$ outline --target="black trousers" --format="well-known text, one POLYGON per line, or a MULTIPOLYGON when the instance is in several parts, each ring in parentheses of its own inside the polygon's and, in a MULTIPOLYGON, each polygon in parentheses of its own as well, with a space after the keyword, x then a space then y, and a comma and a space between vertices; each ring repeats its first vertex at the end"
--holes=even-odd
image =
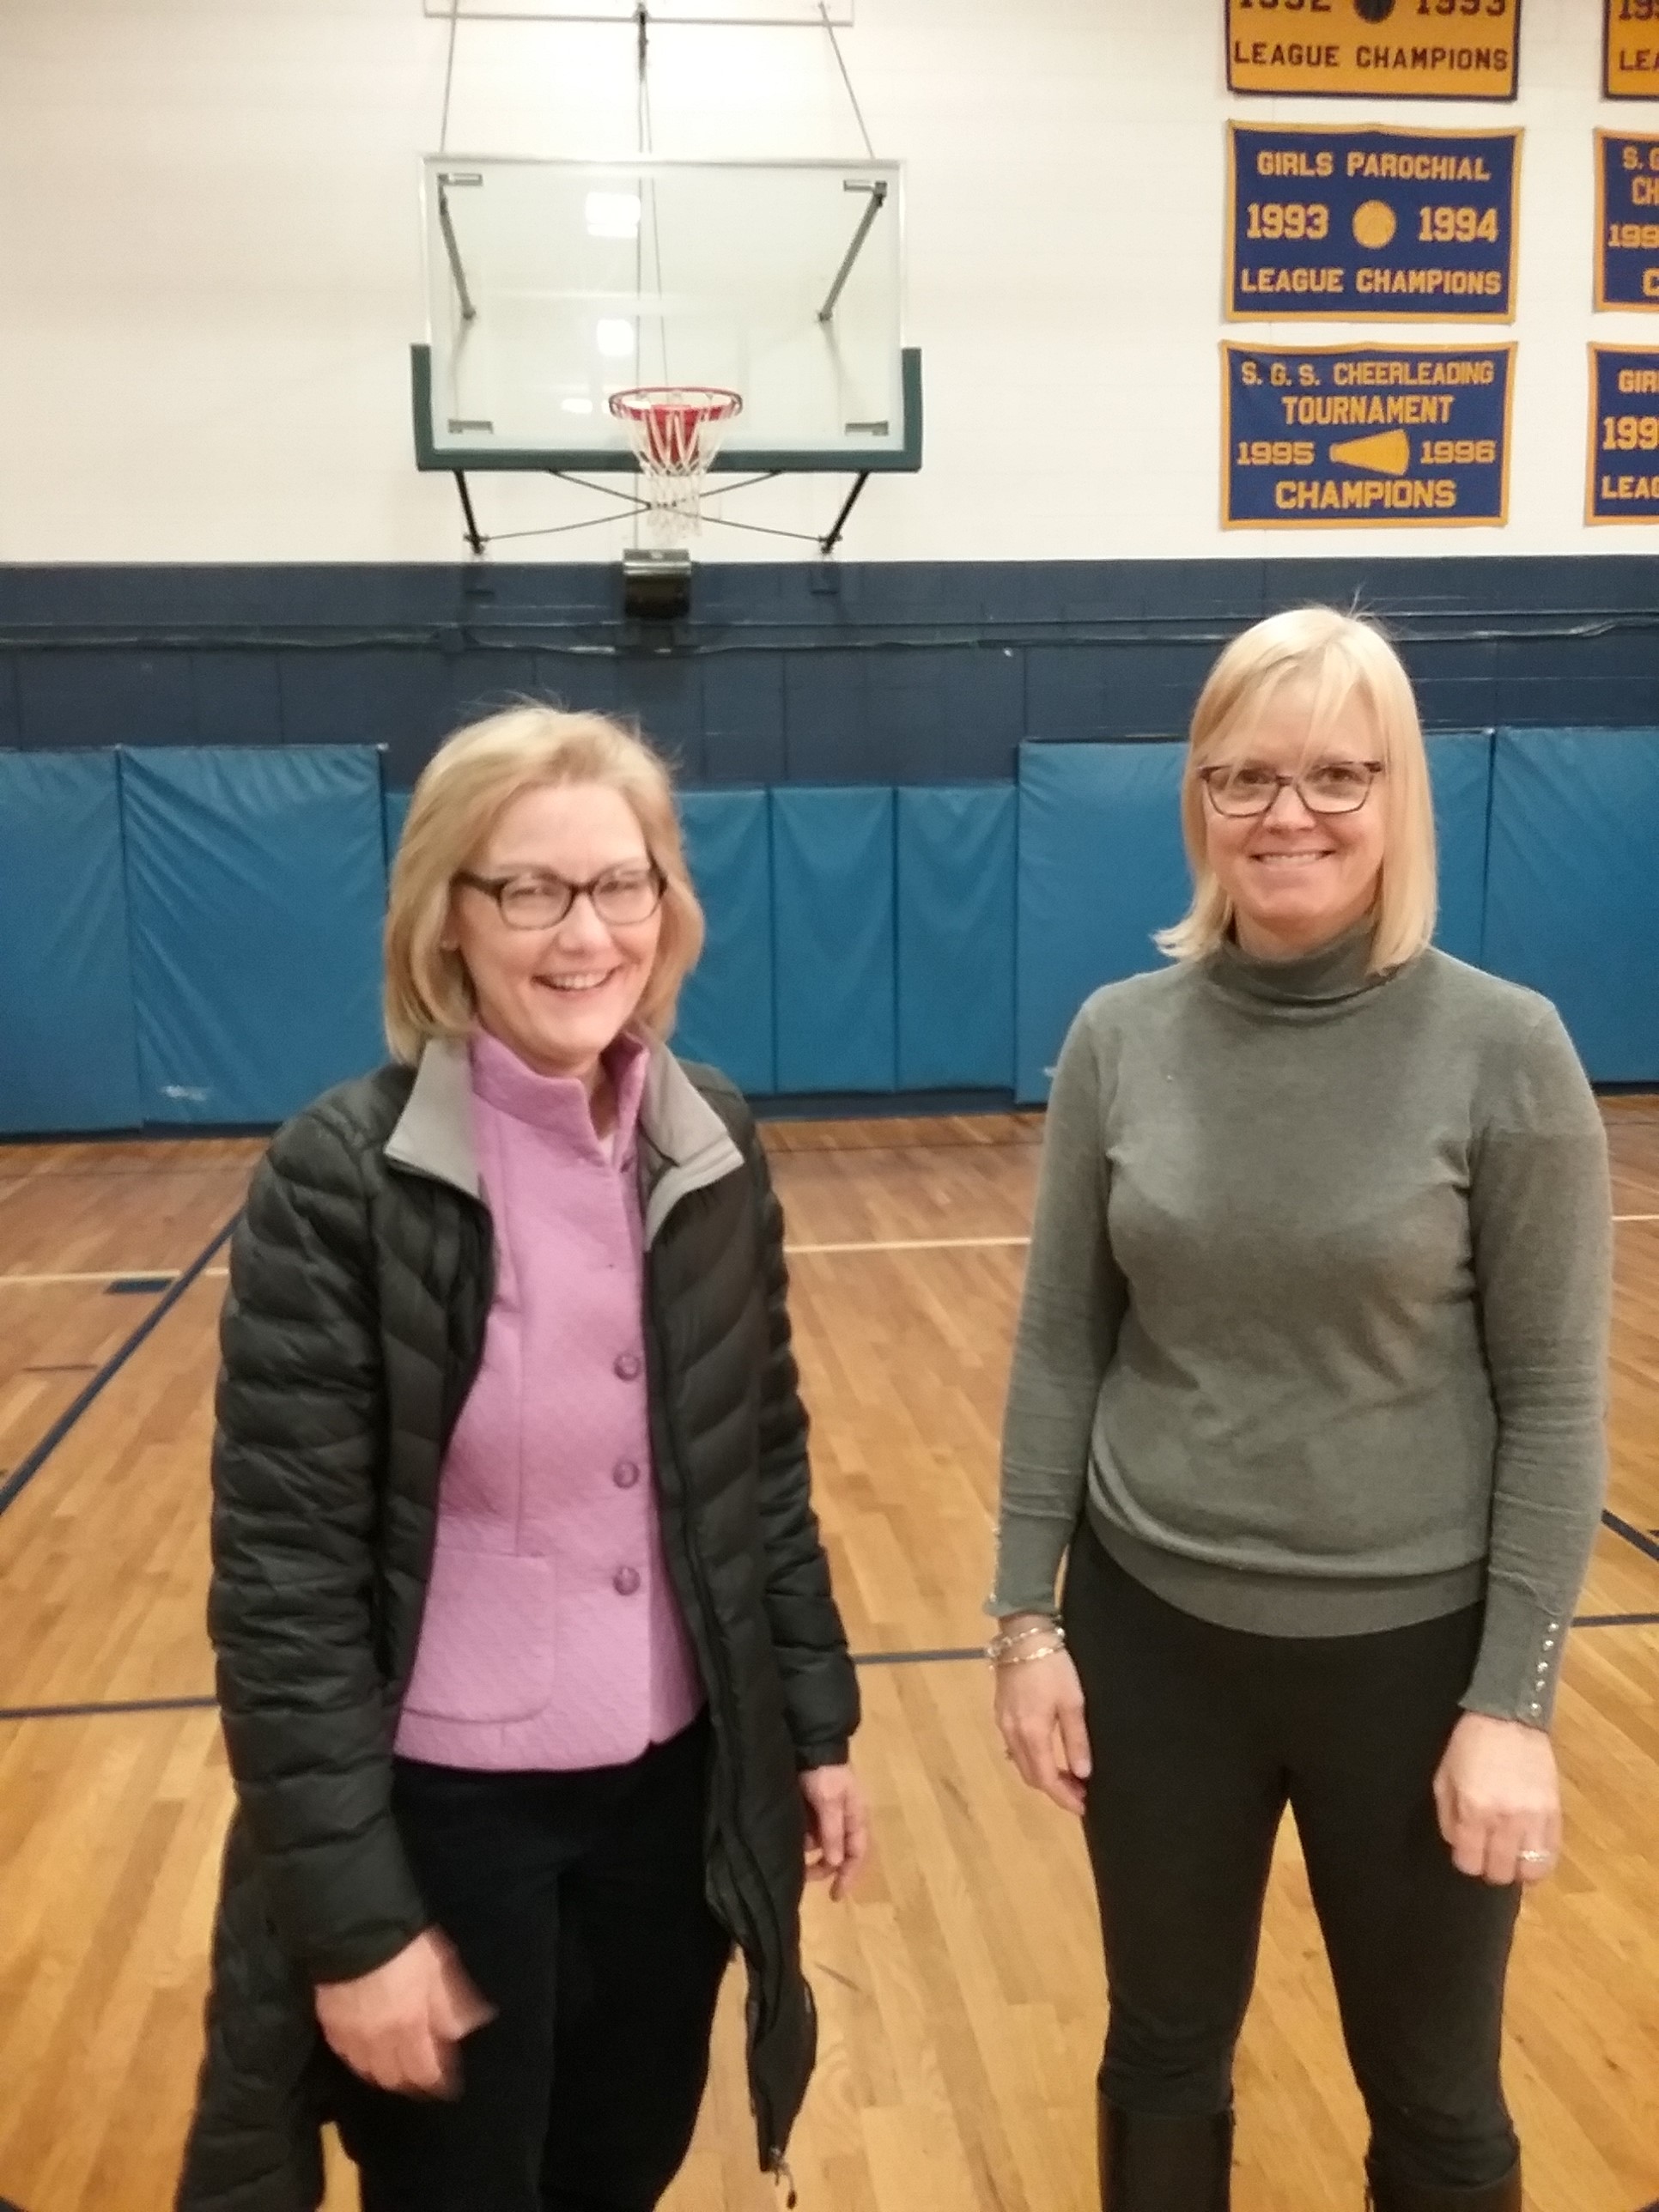
POLYGON ((404 2098, 368 2086, 336 2061, 336 2115, 343 2142, 360 2168, 363 2212, 648 2212, 666 2189, 688 2150, 706 2081, 712 2017, 731 1945, 704 1897, 704 1812, 710 1742, 707 1718, 629 1765, 566 1773, 476 1773, 398 1760, 393 1785, 397 1820, 431 1910, 497 2016, 461 2045, 462 2092, 453 2102, 404 2098))
POLYGON ((1399 1630, 1348 1638, 1285 1640, 1201 1623, 1160 1599, 1117 1566, 1085 1524, 1073 1544, 1064 1598, 1064 1622, 1085 1695, 1093 1763, 1084 1822, 1103 1919, 1110 2015, 1099 2085, 1126 2112, 1192 2115, 1219 2112, 1231 2103, 1233 2051, 1254 1982, 1261 1912, 1274 1838, 1287 1802, 1294 1814, 1335 1984, 1347 2050, 1370 2118, 1376 2171, 1406 2185, 1475 2188, 1503 2179, 1519 2155, 1498 2074, 1503 1995, 1520 1893, 1462 1875, 1438 1832, 1431 1784, 1455 1721, 1481 1628, 1480 1607, 1399 1630))

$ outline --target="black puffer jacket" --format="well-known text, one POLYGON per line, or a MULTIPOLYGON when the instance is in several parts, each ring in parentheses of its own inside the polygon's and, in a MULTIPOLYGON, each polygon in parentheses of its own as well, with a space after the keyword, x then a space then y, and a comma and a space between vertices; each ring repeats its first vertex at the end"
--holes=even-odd
MULTIPOLYGON (((198 2101, 177 2197, 178 2212, 312 2212, 324 2193, 319 2141, 329 2081, 310 1986, 365 1973, 398 1952, 429 1921, 389 1808, 392 1739, 414 1658, 434 1539, 438 1476, 449 1436, 480 1363, 493 1286, 493 1234, 471 1158, 465 1048, 437 1043, 412 1073, 392 1067, 331 1093, 281 1131, 258 1172, 233 1249, 214 1462, 212 1632, 237 1808, 227 1843, 198 2101)), ((805 1426, 790 1342, 780 1212, 748 1109, 731 1085, 654 1048, 640 1124, 650 1399, 665 1550, 710 1701, 714 1746, 707 1852, 708 1899, 747 1960, 749 2071, 763 2163, 779 2164, 814 2062, 815 2015, 798 1957, 804 1826, 798 1769, 844 1761, 859 1699, 810 1500, 805 1426)))

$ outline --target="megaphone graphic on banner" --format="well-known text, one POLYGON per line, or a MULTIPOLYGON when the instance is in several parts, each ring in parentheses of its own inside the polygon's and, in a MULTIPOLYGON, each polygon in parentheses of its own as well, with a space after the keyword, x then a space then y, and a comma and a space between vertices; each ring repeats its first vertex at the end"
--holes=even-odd
POLYGON ((1404 430, 1395 430, 1362 439, 1333 444, 1329 449, 1329 460, 1394 477, 1406 475, 1410 465, 1411 453, 1409 436, 1404 430))

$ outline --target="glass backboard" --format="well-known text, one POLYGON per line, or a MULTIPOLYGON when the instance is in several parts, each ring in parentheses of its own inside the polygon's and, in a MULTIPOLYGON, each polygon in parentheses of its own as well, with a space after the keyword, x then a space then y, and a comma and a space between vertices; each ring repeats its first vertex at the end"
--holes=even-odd
POLYGON ((613 393, 644 384, 727 387, 743 397, 716 465, 724 470, 896 470, 920 466, 920 361, 902 347, 902 167, 887 161, 714 162, 639 159, 605 163, 441 156, 425 163, 425 257, 429 343, 415 356, 416 453, 423 468, 634 468, 627 428, 609 410, 613 393))
MULTIPOLYGON (((825 22, 838 28, 853 24, 854 0, 649 0, 649 20, 653 25, 696 24, 824 27, 825 22)), ((424 13, 430 17, 465 21, 510 20, 561 22, 636 22, 638 12, 637 0, 424 0, 424 13)))

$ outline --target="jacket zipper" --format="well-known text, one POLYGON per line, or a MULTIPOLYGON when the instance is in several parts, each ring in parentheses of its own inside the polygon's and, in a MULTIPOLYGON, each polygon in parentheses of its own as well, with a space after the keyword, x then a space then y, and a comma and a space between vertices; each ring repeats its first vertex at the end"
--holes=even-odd
MULTIPOLYGON (((731 1763, 738 1733, 728 1678, 721 1654, 717 1619, 699 1547, 693 1537, 687 1485, 690 1476, 669 1384, 670 1363, 660 1316, 653 1301, 649 1301, 651 1332, 657 1354, 662 1416, 682 1485, 680 1504, 684 1549, 702 1609, 727 1745, 729 1832, 733 1847, 746 1859, 762 1912, 748 1915, 759 1935, 758 1921, 763 1916, 771 1928, 775 1954, 781 1972, 784 1964, 784 1946, 769 1892, 739 1817, 735 1772, 731 1763)), ((751 2093, 768 2144, 768 2172, 787 2181, 789 2207, 796 2202, 794 2184, 775 2136, 775 2117, 766 2106, 758 2085, 751 2080, 751 2093)), ((731 1871, 736 1893, 743 1900, 743 1886, 735 1863, 731 1871)))

